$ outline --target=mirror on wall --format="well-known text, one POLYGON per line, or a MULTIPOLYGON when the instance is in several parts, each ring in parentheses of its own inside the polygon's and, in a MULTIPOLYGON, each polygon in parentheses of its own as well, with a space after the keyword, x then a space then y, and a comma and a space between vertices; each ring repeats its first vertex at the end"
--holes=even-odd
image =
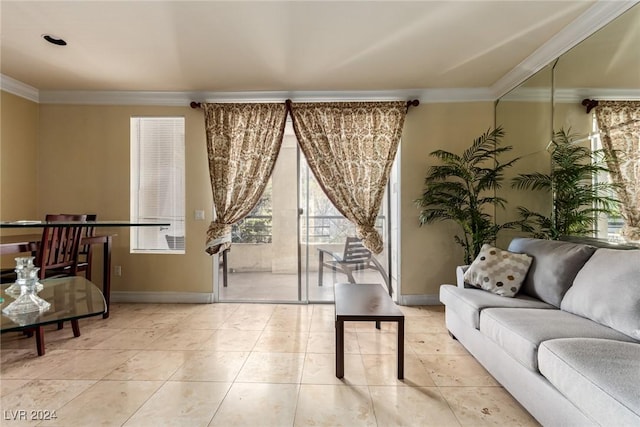
MULTIPOLYGON (((496 126, 502 125, 506 133, 503 144, 514 146, 513 154, 522 157, 510 173, 509 179, 519 173, 549 172, 551 165, 550 156, 546 149, 554 131, 563 129, 577 135, 578 142, 590 148, 599 136, 594 128, 593 110, 588 115, 582 99, 617 100, 640 100, 640 18, 640 4, 638 4, 571 49, 500 99, 496 105, 496 126)), ((517 218, 517 206, 522 205, 536 212, 551 212, 552 200, 550 194, 513 190, 506 182, 498 195, 508 200, 508 209, 504 212, 496 211, 496 218, 499 223, 517 218)), ((611 222, 606 219, 599 223, 598 237, 610 237, 611 222)), ((517 232, 503 232, 497 243, 504 248, 517 232)))
MULTIPOLYGON (((595 109, 588 112, 582 101, 586 99, 605 100, 640 100, 640 4, 633 7, 560 57, 554 69, 554 108, 553 125, 555 130, 564 130, 573 134, 575 143, 591 149, 600 149, 602 143, 595 119, 595 109)), ((601 215, 597 224, 596 237, 619 242, 625 241, 622 235, 623 221, 621 217, 601 215)), ((607 180, 608 176, 602 175, 598 180, 607 180)))
MULTIPOLYGON (((508 201, 505 209, 498 208, 496 212, 496 221, 501 224, 518 219, 517 206, 525 206, 531 210, 545 211, 550 209, 551 205, 549 198, 542 194, 535 195, 530 192, 512 189, 510 182, 517 174, 535 171, 546 173, 550 171, 550 161, 546 149, 552 134, 552 63, 539 71, 517 87, 499 99, 496 105, 496 126, 502 126, 505 135, 502 141, 502 146, 513 146, 512 150, 502 161, 518 157, 520 159, 506 172, 503 187, 497 190, 497 195, 508 201)), ((512 238, 524 234, 519 230, 502 230, 498 237, 497 246, 507 247, 512 238)))
POLYGON ((560 56, 554 69, 554 97, 555 103, 553 124, 555 130, 571 128, 576 133, 587 136, 592 132, 592 114, 586 114, 586 108, 581 103, 583 99, 616 100, 640 100, 640 4, 638 4, 564 54, 560 56))

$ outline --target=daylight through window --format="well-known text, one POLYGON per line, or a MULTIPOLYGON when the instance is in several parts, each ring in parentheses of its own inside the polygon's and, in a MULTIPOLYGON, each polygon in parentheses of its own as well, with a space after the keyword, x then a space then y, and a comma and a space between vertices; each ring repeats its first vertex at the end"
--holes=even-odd
POLYGON ((131 117, 131 221, 138 222, 153 221, 170 223, 170 227, 132 227, 130 249, 132 253, 184 253, 185 245, 185 186, 184 182, 185 170, 185 151, 184 132, 185 122, 183 117, 131 117))

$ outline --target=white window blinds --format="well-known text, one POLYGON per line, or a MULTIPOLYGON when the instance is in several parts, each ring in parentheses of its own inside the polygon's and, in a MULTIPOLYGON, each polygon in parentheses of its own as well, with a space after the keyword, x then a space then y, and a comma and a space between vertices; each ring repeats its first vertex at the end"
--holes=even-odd
POLYGON ((132 227, 131 232, 131 252, 153 252, 184 253, 185 219, 185 187, 184 183, 185 169, 184 117, 131 117, 131 221, 157 221, 170 223, 170 227, 132 227))

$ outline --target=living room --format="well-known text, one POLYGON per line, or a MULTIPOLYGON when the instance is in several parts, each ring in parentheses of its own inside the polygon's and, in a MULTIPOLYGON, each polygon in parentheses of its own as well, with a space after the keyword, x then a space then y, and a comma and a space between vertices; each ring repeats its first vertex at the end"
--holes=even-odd
MULTIPOLYGON (((130 229, 117 229, 111 261, 121 274, 111 276, 112 302, 149 303, 140 311, 125 304, 114 306, 110 329, 125 329, 124 321, 162 319, 162 307, 175 306, 163 315, 176 321, 192 315, 180 303, 213 302, 219 285, 217 262, 204 251, 207 228, 213 216, 203 112, 190 107, 189 102, 242 102, 298 100, 419 100, 421 105, 408 108, 399 151, 399 256, 393 267, 397 302, 444 336, 441 310, 410 308, 439 304, 438 292, 441 284, 455 282, 455 271, 464 254, 452 237, 458 230, 449 222, 420 227, 415 200, 421 195, 431 152, 439 148, 461 153, 481 132, 503 123, 506 143, 528 142, 516 148, 517 155, 543 152, 549 139, 551 123, 540 124, 545 113, 551 115, 551 72, 548 65, 594 31, 632 7, 634 3, 567 2, 538 5, 533 2, 486 4, 479 2, 435 2, 395 5, 391 2, 362 6, 335 2, 342 19, 333 21, 327 17, 336 10, 316 4, 294 7, 283 1, 243 8, 229 4, 207 11, 214 2, 205 2, 189 12, 189 22, 179 2, 163 2, 157 11, 141 4, 87 7, 62 2, 26 3, 2 1, 2 195, 1 220, 41 219, 50 212, 95 212, 103 219, 124 220, 130 219, 130 123, 132 117, 184 116, 185 130, 185 251, 180 255, 130 253, 130 229), (160 26, 139 44, 122 40, 109 49, 126 53, 122 63, 91 47, 91 27, 102 28, 101 42, 109 38, 110 32, 136 32, 133 18, 146 14, 167 25, 160 26), (217 50, 189 68, 178 41, 192 30, 186 22, 211 27, 209 39, 217 50), (359 44, 343 51, 326 43, 321 30, 349 35, 349 21, 360 13, 378 24, 376 29, 365 26, 367 37, 380 43, 359 44), (536 74, 546 92, 540 104, 527 103, 538 115, 528 121, 514 108, 505 108, 512 90, 527 89, 526 79, 536 74), (162 83, 144 63, 142 52, 160 45, 185 76, 162 83), (266 49, 266 43, 289 43, 316 23, 326 22, 306 48, 302 43, 286 46, 298 55, 293 63, 307 74, 297 74, 285 53, 266 49), (405 41, 406 58, 359 62, 380 49, 388 55, 399 48, 399 40, 405 41), (22 26, 38 25, 34 49, 21 44, 22 26), (39 35, 46 31, 67 39, 68 46, 45 45, 39 35), (41 74, 32 61, 14 65, 13 58, 46 58, 50 68, 41 74), (474 29, 456 36, 444 31, 454 22, 474 29), (226 49, 219 46, 253 34, 250 44, 226 49), (286 31, 281 17, 294 12, 300 21, 286 31), (428 59, 440 50, 455 52, 445 63, 428 59), (85 22, 83 33, 66 32, 69 21, 85 22), (465 46, 466 39, 490 37, 485 46, 465 46), (353 63, 359 66, 351 76, 342 76, 341 68, 353 63), (243 26, 234 32, 233 14, 244 17, 243 26), (581 33, 569 24, 581 15, 584 20, 581 33), (504 33, 489 34, 485 28, 504 24, 504 33), (409 25, 387 26, 390 15, 409 25), (144 85, 128 86, 126 77, 145 81, 144 85), (205 220, 195 219, 193 212, 204 210, 205 220), (272 30, 274 39, 255 41, 272 30), (435 25, 434 33, 421 33, 423 27, 435 25), (396 78, 393 69, 411 70, 396 78), (366 70, 379 70, 380 76, 362 73, 366 70), (265 62, 261 75, 255 63, 265 62), (447 21, 448 14, 465 17, 447 21), (410 80, 424 70, 425 78, 410 80), (511 126, 500 118, 511 115, 511 126), (487 19, 490 24, 478 25, 476 20, 487 19), (543 50, 549 40, 559 43, 543 50), (302 63, 305 55, 318 59, 302 63), (87 58, 81 64, 72 54, 87 58), (92 76, 78 70, 92 68, 92 76), (250 54, 257 62, 246 62, 250 54), (436 48, 428 50, 429 39, 436 48), (117 18, 125 10, 129 16, 117 18), (323 74, 335 79, 324 81, 323 74)), ((232 316, 265 326, 279 311, 294 312, 307 324, 326 321, 328 307, 250 305, 204 316, 223 325, 232 316)), ((578 101, 563 102, 574 125, 591 121, 578 101)), ((534 169, 545 161, 531 155, 519 163, 517 172, 534 169)), ((70 337, 63 331, 47 331, 53 355, 58 341, 70 337)), ((521 203, 522 194, 504 188, 511 208, 521 203)), ((637 100, 639 86, 610 87, 611 91, 627 90, 637 100)), ((590 92, 578 97, 606 99, 607 93, 590 92)), ((505 248, 513 234, 500 235, 499 244, 505 248)), ((207 49, 204 37, 189 50, 207 49)), ((6 376, 4 357, 3 377, 25 381, 35 377, 6 376)), ((98 319, 82 332, 102 329, 98 319)), ((2 256, 3 267, 13 265, 13 257, 2 256)), ((18 350, 33 353, 33 342, 18 350)), ((481 382, 492 382, 480 368, 481 382)), ((6 344, 3 334, 3 357, 10 348, 6 344)), ((535 422, 523 414, 523 423, 535 422)), ((247 342, 260 339, 252 333, 247 342)), ((108 351, 125 351, 117 346, 108 351)), ((581 80, 579 88, 589 87, 581 80)))

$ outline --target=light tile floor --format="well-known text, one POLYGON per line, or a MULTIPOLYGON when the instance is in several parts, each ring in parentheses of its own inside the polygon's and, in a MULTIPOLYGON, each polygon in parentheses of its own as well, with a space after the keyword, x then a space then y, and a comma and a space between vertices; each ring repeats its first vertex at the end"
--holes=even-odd
MULTIPOLYGON (((334 295, 333 284, 339 282, 347 282, 348 278, 345 274, 325 268, 323 279, 323 286, 318 285, 318 271, 308 271, 308 279, 302 271, 301 291, 298 293, 298 274, 277 274, 269 271, 259 272, 229 272, 227 286, 219 288, 219 296, 221 301, 230 302, 297 302, 300 295, 302 301, 308 300, 312 302, 333 302, 334 295)), ((377 270, 367 269, 352 272, 356 283, 383 283, 383 279, 377 270)))
POLYGON ((81 319, 81 337, 73 338, 70 325, 59 331, 49 327, 46 332, 46 356, 36 357, 34 340, 15 333, 3 334, 0 353, 1 426, 33 425, 72 427, 79 426, 357 426, 430 426, 537 425, 536 421, 455 341, 447 335, 442 307, 401 307, 406 316, 405 380, 396 379, 395 323, 383 323, 382 330, 376 330, 373 323, 346 323, 345 377, 342 381, 335 378, 334 333, 334 307, 329 305, 221 304, 206 305, 114 304, 110 319, 81 319), (53 414, 57 419, 40 421, 31 419, 53 414))

